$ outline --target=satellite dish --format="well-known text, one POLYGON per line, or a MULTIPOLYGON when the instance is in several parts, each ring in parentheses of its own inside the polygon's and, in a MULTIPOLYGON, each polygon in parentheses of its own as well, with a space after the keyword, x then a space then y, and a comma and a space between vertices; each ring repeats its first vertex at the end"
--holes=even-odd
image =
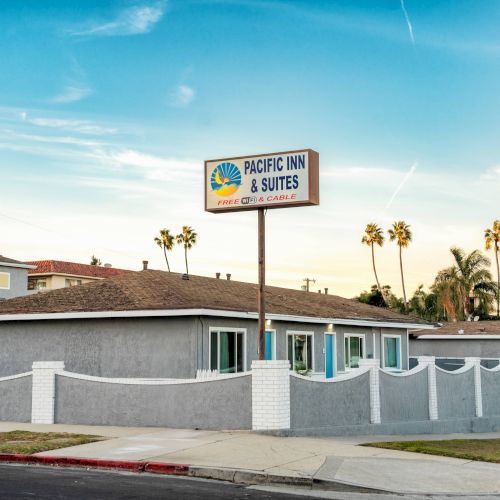
POLYGON ((480 321, 479 320, 479 316, 475 316, 474 318, 474 322, 480 321))

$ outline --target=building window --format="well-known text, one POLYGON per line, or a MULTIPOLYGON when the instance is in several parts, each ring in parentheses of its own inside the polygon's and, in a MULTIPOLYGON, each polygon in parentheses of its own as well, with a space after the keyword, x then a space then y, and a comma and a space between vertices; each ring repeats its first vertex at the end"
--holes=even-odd
POLYGON ((313 332, 287 332, 287 346, 288 358, 292 370, 300 371, 313 370, 314 368, 314 358, 313 353, 314 349, 313 332))
POLYGON ((359 360, 365 357, 365 340, 364 335, 360 335, 346 334, 344 340, 344 348, 345 367, 346 369, 359 367, 359 360))
POLYGON ((210 328, 210 370, 216 370, 220 373, 237 373, 245 371, 246 361, 246 348, 245 343, 246 329, 220 329, 210 328))
POLYGON ((10 273, 4 272, 0 272, 0 289, 10 289, 10 273))
POLYGON ((400 336, 390 335, 382 335, 383 343, 383 367, 387 369, 397 370, 401 370, 401 340, 400 336))
POLYGON ((67 279, 69 278, 65 279, 65 287, 70 287, 80 285, 82 284, 82 280, 80 279, 67 279))
POLYGON ((28 281, 28 290, 45 290, 47 287, 47 283, 46 279, 30 278, 28 281))

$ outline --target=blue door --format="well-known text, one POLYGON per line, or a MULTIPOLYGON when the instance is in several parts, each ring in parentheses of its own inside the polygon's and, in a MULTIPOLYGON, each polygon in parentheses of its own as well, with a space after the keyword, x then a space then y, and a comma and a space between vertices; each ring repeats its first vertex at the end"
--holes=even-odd
POLYGON ((325 334, 325 374, 326 378, 333 378, 335 375, 335 350, 334 335, 330 334, 325 334))
POLYGON ((265 334, 265 360, 273 360, 273 336, 274 332, 272 331, 266 331, 265 334))

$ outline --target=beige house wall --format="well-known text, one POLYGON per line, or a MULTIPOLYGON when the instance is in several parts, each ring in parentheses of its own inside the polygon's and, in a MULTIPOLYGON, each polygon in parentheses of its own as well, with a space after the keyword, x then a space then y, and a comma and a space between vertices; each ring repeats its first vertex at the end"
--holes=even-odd
MULTIPOLYGON (((99 280, 96 278, 84 278, 76 276, 62 275, 53 275, 51 278, 51 282, 50 289, 57 289, 66 287, 66 279, 81 280, 82 284, 93 282, 99 280)), ((47 282, 47 288, 49 285, 47 282)))

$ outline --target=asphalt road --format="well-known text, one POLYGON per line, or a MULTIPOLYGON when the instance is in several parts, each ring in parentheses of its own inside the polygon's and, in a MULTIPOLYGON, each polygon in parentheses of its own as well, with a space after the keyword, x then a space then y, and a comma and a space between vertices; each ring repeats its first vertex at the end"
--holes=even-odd
POLYGON ((169 476, 77 469, 66 469, 36 466, 0 465, 0 499, 44 499, 57 500, 61 499, 82 500, 120 500, 139 499, 198 500, 229 499, 262 500, 267 499, 278 500, 295 499, 293 500, 310 499, 310 497, 255 490, 227 483, 169 476))

